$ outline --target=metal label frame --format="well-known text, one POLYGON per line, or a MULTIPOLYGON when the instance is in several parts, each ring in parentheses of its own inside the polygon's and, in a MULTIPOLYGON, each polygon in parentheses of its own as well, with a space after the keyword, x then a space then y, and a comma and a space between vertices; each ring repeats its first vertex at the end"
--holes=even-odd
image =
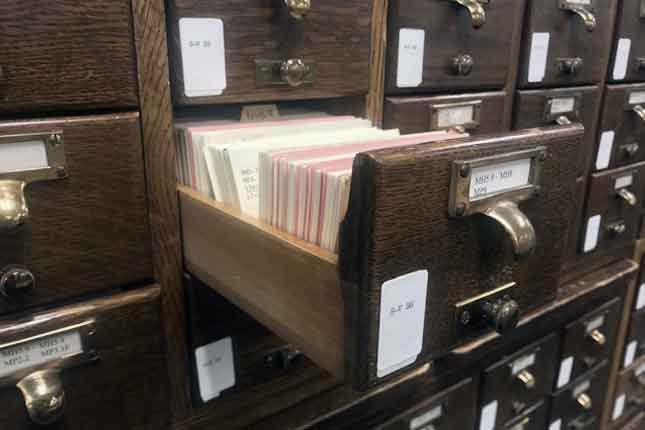
POLYGON ((632 170, 634 171, 620 173, 612 175, 610 179, 610 195, 614 195, 618 193, 618 191, 624 188, 628 188, 633 187, 637 184, 638 180, 638 170, 632 170), (618 188, 616 188, 616 184, 619 179, 628 176, 632 176, 632 182, 630 185, 618 188))
POLYGON ((641 105, 645 105, 645 99, 643 102, 639 103, 630 103, 630 99, 633 93, 643 93, 645 97, 645 88, 641 89, 631 89, 626 92, 624 103, 624 108, 626 111, 630 111, 634 109, 634 107, 641 105))
POLYGON ((580 111, 581 101, 582 97, 581 94, 575 94, 571 95, 567 95, 555 96, 546 97, 544 112, 544 120, 548 122, 552 122, 556 120, 562 116, 566 116, 570 120, 578 120, 580 116, 580 111), (552 106, 553 100, 558 99, 569 99, 574 98, 574 106, 572 110, 567 112, 555 113, 551 113, 552 106), (572 118, 569 118, 569 114, 573 116, 572 118))
POLYGON ((473 130, 479 128, 481 121, 481 113, 483 101, 481 100, 474 100, 472 101, 460 102, 452 103, 432 104, 429 105, 430 113, 430 130, 433 131, 448 130, 453 129, 456 127, 462 127, 466 130, 473 130), (472 105, 473 111, 472 119, 470 122, 462 124, 456 124, 444 127, 440 127, 438 123, 439 119, 439 114, 441 110, 466 107, 471 107, 472 105))
POLYGON ((583 4, 573 1, 573 2, 569 0, 557 0, 559 9, 570 10, 571 7, 577 7, 586 9, 589 11, 595 11, 595 0, 590 0, 590 4, 583 4))
POLYGON ((7 144, 12 144, 33 141, 41 141, 44 143, 49 166, 45 168, 12 171, 8 172, 0 173, 0 180, 12 180, 21 181, 27 184, 34 182, 61 179, 67 176, 66 161, 64 145, 63 130, 56 130, 48 133, 36 133, 5 135, 0 135, 0 145, 7 144))

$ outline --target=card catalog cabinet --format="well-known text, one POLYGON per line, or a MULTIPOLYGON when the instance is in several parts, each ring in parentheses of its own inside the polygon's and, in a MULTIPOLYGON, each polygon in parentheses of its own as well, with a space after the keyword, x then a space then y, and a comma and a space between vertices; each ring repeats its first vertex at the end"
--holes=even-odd
POLYGON ((645 410, 645 359, 641 359, 630 367, 619 373, 617 380, 611 420, 611 424, 613 428, 621 428, 619 424, 624 423, 639 412, 645 410))
POLYGON ((337 376, 343 375, 360 388, 386 380, 414 363, 420 363, 492 329, 502 332, 513 329, 522 314, 555 299, 563 247, 575 190, 575 157, 581 144, 583 128, 575 125, 452 141, 360 154, 355 161, 349 209, 341 227, 339 256, 297 240, 180 186, 184 257, 187 270, 299 349, 319 365, 337 376), (498 176, 512 166, 520 178, 520 185, 490 191, 476 178, 498 176), (501 227, 508 218, 519 223, 501 227), (402 346, 395 343, 404 336, 408 340, 402 346), (480 215, 485 208, 491 212, 489 217, 480 215), (399 317, 408 322, 397 328, 399 317))
POLYGON ((645 80, 645 12, 641 0, 622 0, 619 4, 615 32, 615 36, 609 69, 608 77, 611 82, 633 82, 645 80))
POLYGON ((623 360, 623 367, 626 367, 630 365, 636 360, 645 355, 645 309, 638 312, 634 312, 631 316, 628 334, 625 341, 625 350, 623 360))
POLYGON ((0 365, 0 429, 23 430, 38 428, 53 428, 65 430, 103 429, 107 430, 144 428, 156 429, 167 428, 169 419, 167 373, 160 304, 160 290, 157 285, 122 294, 114 295, 13 319, 0 319, 0 335, 2 339, 0 365))
POLYGON ((514 54, 512 48, 513 30, 521 22, 515 20, 522 2, 515 0, 498 0, 494 1, 476 0, 458 1, 394 0, 389 2, 388 43, 386 73, 386 93, 391 94, 422 91, 501 89, 506 83, 514 54))
POLYGON ((507 96, 505 92, 492 92, 488 93, 482 93, 425 97, 385 97, 383 126, 387 129, 399 129, 402 134, 451 129, 460 127, 470 134, 481 134, 496 133, 504 131, 504 109, 507 96))
POLYGON ((612 36, 611 32, 617 0, 530 0, 524 25, 523 43, 518 83, 521 88, 534 87, 561 87, 574 85, 599 83, 604 80, 605 73, 603 60, 609 54, 612 36))
POLYGON ((138 113, 4 122, 0 123, 0 222, 0 314, 24 307, 51 302, 104 288, 129 285, 152 277, 149 230, 148 226, 143 161, 138 113))
POLYGON ((546 400, 542 400, 524 413, 501 428, 503 430, 542 430, 547 428, 548 418, 548 403, 546 400))
POLYGON ((0 113, 15 112, 52 111, 57 109, 70 110, 99 108, 133 107, 137 105, 137 81, 130 0, 92 0, 80 2, 72 0, 59 0, 45 4, 36 0, 3 0, 0 12, 0 99, 0 113))
POLYGON ((169 0, 168 4, 169 24, 169 41, 173 89, 175 102, 180 105, 231 103, 279 99, 283 100, 358 95, 367 92, 368 87, 371 29, 372 0, 284 1, 259 0, 225 1, 198 0, 189 2, 178 0, 169 0))

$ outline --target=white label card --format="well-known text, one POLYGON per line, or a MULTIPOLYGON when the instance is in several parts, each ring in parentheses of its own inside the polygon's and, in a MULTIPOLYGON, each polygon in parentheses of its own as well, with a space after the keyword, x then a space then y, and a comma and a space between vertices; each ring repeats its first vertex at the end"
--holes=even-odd
POLYGON ((377 367, 377 376, 382 377, 413 363, 422 350, 423 337, 425 320, 425 310, 429 275, 427 270, 419 270, 385 282, 382 286, 381 292, 377 367))
POLYGON ((530 51, 528 78, 528 83, 542 82, 545 76, 547 63, 550 37, 548 32, 537 32, 532 34, 532 39, 530 51))
POLYGON ((28 141, 12 143, 0 144, 0 174, 4 173, 34 170, 48 167, 48 161, 45 142, 41 140, 28 141))
POLYGON ((571 4, 580 5, 591 5, 591 0, 567 0, 567 3, 571 4))
POLYGON ((623 415, 625 407, 626 400, 626 396, 627 395, 623 394, 616 398, 612 415, 612 421, 615 421, 623 415))
POLYGON ((561 419, 558 419, 550 424, 549 429, 550 430, 561 430, 562 428, 562 423, 561 419))
POLYGON ((599 236, 602 217, 601 215, 596 215, 589 218, 587 224, 585 238, 583 246, 583 250, 585 253, 594 250, 598 244, 598 240, 599 236))
POLYGON ((636 302, 635 309, 638 310, 645 308, 645 283, 642 283, 639 288, 636 302))
POLYGON ((179 25, 184 87, 186 97, 196 97, 221 95, 223 91, 227 87, 224 33, 223 20, 210 18, 180 18, 179 25))
POLYGON ((532 366, 535 364, 536 354, 531 354, 520 358, 514 361, 512 365, 512 374, 515 375, 532 366))
POLYGON ((613 80, 621 80, 625 79, 628 65, 631 47, 631 39, 627 38, 620 38, 618 42, 616 52, 613 73, 613 80))
POLYGON ((74 332, 63 333, 41 338, 36 340, 0 350, 0 378, 8 375, 17 371, 44 364, 54 360, 83 353, 82 339, 79 332, 73 331, 74 332))
POLYGON ((494 194, 515 189, 529 184, 529 180, 531 168, 531 159, 522 159, 479 167, 472 169, 469 194, 470 200, 478 200, 494 194))
POLYGON ((573 97, 568 97, 564 98, 555 98, 551 99, 550 114, 553 115, 573 112, 575 108, 575 103, 576 99, 573 97))
POLYGON ((195 349, 195 355, 198 381, 201 399, 205 402, 220 396, 221 392, 235 385, 236 380, 233 351, 232 339, 229 337, 195 349))
POLYGON ((574 361, 574 357, 566 357, 561 363, 557 383, 557 388, 561 388, 568 384, 570 381, 573 368, 574 361))
POLYGON ((428 411, 412 419, 409 426, 410 430, 416 430, 429 423, 441 417, 443 413, 442 405, 437 405, 428 411))
POLYGON ((637 92, 632 92, 629 97, 629 104, 641 104, 645 103, 645 91, 639 91, 637 92))
POLYGON ((632 341, 626 346, 623 367, 626 368, 630 366, 635 360, 638 348, 638 342, 636 341, 632 341))
POLYGON ((579 384, 573 389, 572 393, 574 397, 577 397, 583 393, 587 392, 591 387, 591 382, 588 380, 579 384))
POLYGON ((605 317, 604 315, 600 315, 587 323, 586 325, 586 329, 587 333, 589 333, 603 326, 605 321, 605 317))
POLYGON ((630 175, 626 175, 616 178, 615 183, 615 188, 616 190, 630 186, 633 184, 633 175, 629 174, 630 175))
POLYGON ((440 128, 445 128, 469 124, 474 122, 474 108, 473 104, 468 106, 461 106, 439 109, 437 115, 437 126, 440 128))
POLYGON ((596 162, 596 169, 599 170, 606 169, 609 165, 611 158, 613 148, 613 144, 615 136, 615 132, 612 130, 608 131, 604 131, 601 135, 597 157, 596 162))
POLYGON ((418 87, 423 82, 423 69, 425 41, 425 31, 421 29, 416 29, 402 28, 399 32, 398 61, 397 66, 397 87, 401 88, 414 87, 418 87))
POLYGON ((496 418, 498 406, 498 401, 493 401, 482 408, 479 430, 494 430, 496 423, 496 418))

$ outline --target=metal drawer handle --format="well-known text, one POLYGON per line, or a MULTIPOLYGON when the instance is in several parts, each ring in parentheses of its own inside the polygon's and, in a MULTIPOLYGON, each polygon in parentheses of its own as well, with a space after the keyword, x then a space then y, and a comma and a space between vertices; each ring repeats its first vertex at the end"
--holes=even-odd
POLYGON ((628 205, 632 206, 636 206, 638 202, 638 200, 634 193, 625 188, 621 188, 617 193, 617 195, 625 201, 628 205))
POLYGON ((558 69, 562 73, 564 73, 572 75, 576 75, 580 70, 583 66, 584 63, 581 57, 571 57, 569 58, 560 58, 556 60, 558 69))
POLYGON ((298 20, 302 20, 305 16, 311 9, 311 0, 284 0, 286 5, 289 10, 290 15, 294 18, 298 20))
POLYGON ((560 9, 567 10, 576 14, 583 20, 586 30, 590 32, 594 30, 597 25, 597 21, 595 15, 589 10, 579 5, 573 4, 566 0, 561 0, 560 5, 560 9))
POLYGON ((577 403, 585 410, 590 410, 593 406, 591 397, 587 394, 585 393, 581 393, 576 399, 577 403))
POLYGON ((632 143, 621 146, 622 151, 627 158, 631 158, 635 156, 639 150, 640 149, 640 145, 638 143, 634 142, 635 143, 632 143))
POLYGON ((486 22, 486 13, 482 5, 476 0, 450 0, 464 7, 469 11, 471 18, 473 27, 478 28, 482 27, 486 22))
POLYGON ((636 113, 641 120, 641 121, 645 122, 645 109, 644 107, 640 105, 637 105, 633 107, 633 111, 636 113))
POLYGON ((600 346, 604 346, 606 343, 606 337, 603 333, 596 329, 592 331, 588 334, 590 338, 591 338, 593 342, 600 346))
POLYGON ((607 231, 612 235, 610 236, 616 237, 621 235, 625 233, 627 229, 626 225, 624 221, 617 221, 606 226, 607 231))
POLYGON ((474 64, 474 60, 472 56, 467 54, 462 54, 454 57, 452 61, 452 66, 453 72, 457 75, 464 76, 468 76, 471 72, 473 68, 474 64))
POLYGON ((300 59, 288 59, 282 63, 280 70, 282 80, 292 87, 297 87, 302 85, 306 82, 307 78, 311 73, 311 69, 310 66, 306 65, 304 61, 300 59))
POLYGON ((65 401, 65 394, 60 377, 60 371, 56 369, 49 369, 35 372, 27 376, 18 382, 17 386, 22 393, 28 413, 32 421, 41 425, 46 425, 54 423, 62 417, 64 411, 65 401))
POLYGON ((5 231, 12 230, 25 223, 29 216, 29 212, 24 194, 25 182, 16 180, 0 180, 0 231, 5 231))
POLYGON ((534 251, 537 242, 535 230, 530 220, 519 208, 517 203, 507 200, 503 200, 482 213, 484 215, 494 220, 502 226, 510 238, 512 243, 515 256, 521 258, 528 256, 534 251))
POLYGON ((571 120, 567 117, 565 115, 561 115, 556 119, 556 123, 559 125, 568 125, 572 124, 571 120))
POLYGON ((517 379, 528 389, 532 389, 535 387, 536 383, 535 377, 532 374, 532 373, 527 370, 523 370, 517 375, 517 379))

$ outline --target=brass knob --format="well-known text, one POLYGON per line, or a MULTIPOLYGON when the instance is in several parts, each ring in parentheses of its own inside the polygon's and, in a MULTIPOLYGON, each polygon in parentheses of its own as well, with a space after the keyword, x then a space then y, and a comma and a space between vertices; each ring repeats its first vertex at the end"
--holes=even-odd
POLYGON ((626 188, 621 188, 617 193, 617 195, 621 198, 630 206, 636 206, 638 202, 638 200, 634 193, 630 191, 626 188))
POLYGON ((282 80, 292 87, 297 87, 302 85, 306 80, 311 71, 310 67, 304 63, 304 61, 300 59, 288 59, 282 63, 280 70, 282 80))
POLYGON ((450 0, 453 2, 465 7, 468 11, 471 17, 473 27, 477 29, 481 27, 485 24, 486 20, 486 13, 483 7, 478 0, 450 0))
POLYGON ((594 30, 597 25, 597 21, 595 15, 589 10, 584 7, 570 3, 571 0, 561 0, 561 9, 569 11, 576 14, 583 20, 586 30, 590 32, 594 30))
POLYGON ((557 60, 558 70, 562 73, 573 75, 577 74, 583 66, 584 63, 581 57, 573 57, 571 58, 561 58, 557 60))
POLYGON ((466 54, 462 54, 454 57, 452 61, 452 68, 454 73, 461 76, 466 76, 470 74, 474 65, 474 60, 471 55, 466 54))
POLYGON ((592 407, 592 401, 591 397, 587 394, 585 393, 581 393, 576 399, 577 403, 584 409, 589 411, 592 407))
POLYGON ((531 423, 531 418, 532 417, 528 416, 524 418, 521 421, 509 428, 509 430, 526 430, 527 426, 531 423))
POLYGON ((287 7, 291 16, 296 19, 300 20, 304 18, 306 14, 310 11, 311 7, 311 0, 284 0, 287 7))
POLYGON ((36 283, 35 277, 31 271, 23 267, 11 266, 0 271, 0 294, 6 297, 11 297, 30 290, 34 288, 36 283))
POLYGON ((644 106, 638 105, 637 105, 633 107, 633 111, 637 114, 641 121, 645 122, 645 108, 642 107, 644 106))
POLYGON ((627 229, 626 225, 624 221, 619 221, 614 223, 610 224, 606 227, 607 231, 614 237, 620 236, 620 235, 624 234, 627 229))
POLYGON ((606 343, 606 336, 601 332, 597 329, 592 331, 587 335, 592 339, 593 342, 599 346, 604 346, 606 343))
POLYGON ((522 382, 523 385, 528 389, 532 389, 535 387, 536 383, 535 377, 532 374, 532 373, 527 370, 523 370, 517 375, 517 379, 522 382))
POLYGON ((32 421, 41 425, 46 425, 54 423, 62 417, 64 411, 65 401, 65 395, 60 376, 59 370, 53 369, 35 372, 27 376, 18 382, 17 386, 22 393, 28 413, 32 421))
POLYGON ((632 143, 621 146, 621 150, 627 159, 628 158, 633 158, 638 152, 640 148, 640 144, 633 142, 635 143, 632 143))
POLYGON ((28 208, 24 194, 25 182, 12 180, 0 180, 0 231, 12 230, 23 224, 28 219, 28 208))
POLYGON ((483 316, 487 324, 498 333, 503 334, 515 328, 519 322, 520 314, 519 304, 508 297, 505 297, 501 299, 493 302, 487 302, 482 306, 483 316))

